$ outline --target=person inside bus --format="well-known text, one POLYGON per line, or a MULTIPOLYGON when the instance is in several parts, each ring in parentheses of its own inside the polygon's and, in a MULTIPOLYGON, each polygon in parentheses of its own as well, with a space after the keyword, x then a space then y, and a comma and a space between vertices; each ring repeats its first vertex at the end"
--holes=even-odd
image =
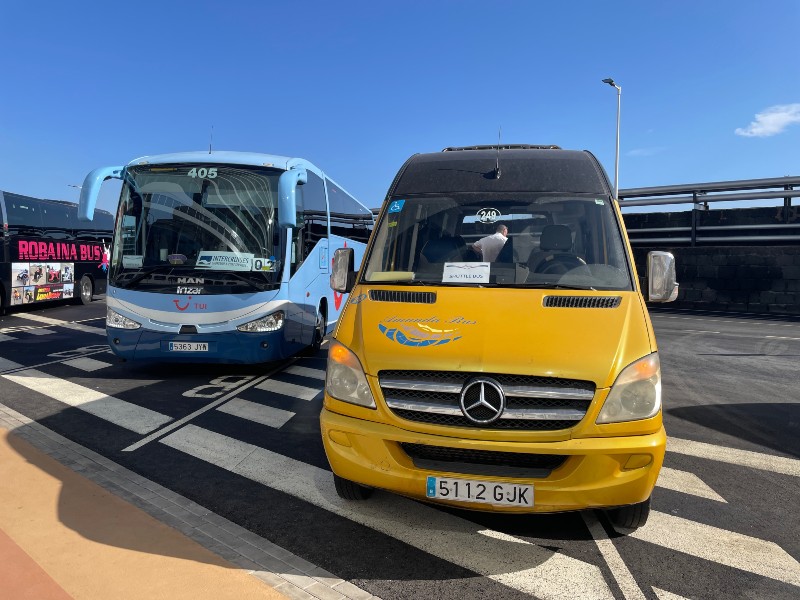
POLYGON ((492 262, 496 260, 507 240, 508 230, 506 225, 500 223, 497 226, 494 234, 484 237, 472 244, 472 248, 481 254, 484 262, 492 262))

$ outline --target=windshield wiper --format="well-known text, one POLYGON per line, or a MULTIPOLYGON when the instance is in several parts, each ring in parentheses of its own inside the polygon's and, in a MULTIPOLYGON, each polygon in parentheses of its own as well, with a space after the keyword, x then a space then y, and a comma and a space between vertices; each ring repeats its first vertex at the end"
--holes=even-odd
POLYGON ((149 276, 165 269, 169 269, 170 271, 175 268, 175 265, 160 265, 143 271, 139 271, 138 273, 128 280, 120 281, 120 276, 117 276, 114 281, 114 284, 125 289, 129 289, 134 285, 149 276))
POLYGON ((595 287, 589 286, 572 285, 555 283, 526 283, 524 284, 510 284, 509 287, 515 287, 531 289, 565 289, 574 290, 593 291, 597 291, 595 287))

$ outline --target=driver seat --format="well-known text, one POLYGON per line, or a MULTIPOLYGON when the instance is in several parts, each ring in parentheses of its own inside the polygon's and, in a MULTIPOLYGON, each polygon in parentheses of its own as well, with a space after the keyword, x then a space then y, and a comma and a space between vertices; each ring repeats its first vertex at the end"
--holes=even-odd
POLYGON ((538 252, 532 253, 528 261, 528 266, 531 273, 535 273, 538 268, 542 267, 543 263, 551 260, 558 254, 569 253, 573 244, 571 231, 567 225, 548 225, 543 228, 540 238, 540 248, 538 252))

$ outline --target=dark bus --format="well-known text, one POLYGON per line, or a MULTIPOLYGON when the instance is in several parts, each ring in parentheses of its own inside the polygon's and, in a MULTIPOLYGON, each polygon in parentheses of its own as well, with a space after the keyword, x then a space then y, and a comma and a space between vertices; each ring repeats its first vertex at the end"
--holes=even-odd
POLYGON ((5 308, 57 300, 72 300, 77 303, 89 304, 94 294, 102 294, 106 292, 109 250, 113 229, 113 214, 98 209, 92 222, 78 221, 77 204, 64 201, 39 199, 7 192, 0 191, 0 294, 0 315, 5 308))

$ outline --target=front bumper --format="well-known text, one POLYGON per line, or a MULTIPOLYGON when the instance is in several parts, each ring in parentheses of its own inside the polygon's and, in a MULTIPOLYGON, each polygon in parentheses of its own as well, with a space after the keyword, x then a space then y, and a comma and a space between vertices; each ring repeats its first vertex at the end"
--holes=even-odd
POLYGON ((210 334, 192 334, 186 335, 155 332, 143 329, 130 330, 115 328, 107 328, 107 337, 109 345, 115 354, 128 360, 155 360, 173 362, 193 362, 253 364, 283 359, 297 351, 301 346, 297 344, 290 344, 286 342, 283 329, 274 332, 250 333, 236 331, 210 334), (175 352, 169 350, 169 342, 208 342, 208 351, 200 352, 175 352))
POLYGON ((650 497, 663 461, 666 445, 666 435, 662 426, 657 433, 637 436, 572 439, 554 442, 516 442, 464 439, 412 432, 392 426, 346 416, 323 409, 320 419, 324 447, 333 472, 339 476, 363 485, 387 490, 416 499, 430 501, 426 496, 426 479, 428 475, 460 477, 490 481, 525 483, 534 485, 534 508, 520 508, 438 500, 434 502, 474 510, 513 512, 555 512, 621 506, 641 502, 650 497), (567 455, 566 461, 546 477, 539 479, 509 478, 420 469, 402 449, 400 443, 417 444, 468 450, 553 454, 567 455))

